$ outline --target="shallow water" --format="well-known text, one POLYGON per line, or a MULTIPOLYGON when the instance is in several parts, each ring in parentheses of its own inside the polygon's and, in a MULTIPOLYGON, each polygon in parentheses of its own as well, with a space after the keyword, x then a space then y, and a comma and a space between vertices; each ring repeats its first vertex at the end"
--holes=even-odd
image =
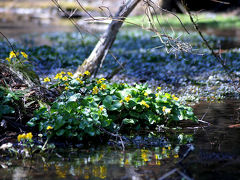
POLYGON ((240 127, 230 128, 233 124, 239 123, 240 119, 239 101, 227 101, 223 103, 217 103, 211 104, 203 103, 196 106, 196 114, 199 116, 204 113, 208 111, 204 119, 206 121, 210 122, 212 125, 202 130, 196 130, 194 137, 194 143, 195 149, 183 163, 184 167, 194 179, 239 179, 240 175, 239 167, 240 167, 240 127))
POLYGON ((226 101, 223 103, 202 103, 195 106, 195 112, 200 119, 205 114, 204 120, 209 122, 213 125, 206 127, 187 131, 193 134, 193 143, 179 146, 171 142, 170 140, 162 141, 163 143, 156 147, 131 147, 124 151, 117 147, 111 146, 100 147, 96 149, 59 149, 57 154, 52 155, 49 159, 38 157, 32 160, 23 160, 9 159, 5 164, 8 168, 0 169, 0 180, 13 179, 104 179, 132 179, 136 180, 151 179, 181 179, 185 176, 185 179, 239 179, 240 155, 240 128, 229 128, 230 125, 239 122, 239 101, 226 101), (182 159, 189 147, 195 147, 183 161, 182 159))
MULTIPOLYGON (((77 30, 68 20, 59 18, 56 13, 52 14, 48 11, 40 13, 35 13, 23 14, 8 12, 0 12, 0 31, 8 38, 13 38, 24 42, 26 36, 30 37, 38 44, 36 45, 41 45, 45 44, 50 45, 46 39, 41 38, 41 34, 45 33, 58 32, 77 32, 77 30)), ((230 29, 230 28, 226 29, 204 28, 203 26, 202 31, 209 35, 213 35, 221 37, 224 37, 214 48, 221 50, 225 50, 235 48, 240 48, 240 29, 234 28, 230 29)), ((86 24, 85 20, 80 21, 81 20, 75 22, 81 22, 77 24, 82 32, 91 32, 90 33, 102 32, 106 29, 106 25, 95 24, 86 24)))

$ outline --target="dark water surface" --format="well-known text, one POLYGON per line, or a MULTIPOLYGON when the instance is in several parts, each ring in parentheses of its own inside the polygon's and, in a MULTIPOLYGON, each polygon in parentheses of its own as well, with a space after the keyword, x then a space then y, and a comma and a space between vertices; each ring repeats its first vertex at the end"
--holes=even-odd
POLYGON ((194 139, 192 144, 183 145, 179 146, 166 141, 156 147, 140 147, 128 148, 125 152, 116 147, 110 146, 101 147, 96 150, 90 149, 71 149, 59 150, 58 154, 54 155, 48 159, 41 157, 36 158, 32 160, 22 160, 10 159, 7 163, 10 167, 0 169, 0 180, 15 179, 13 180, 22 179, 89 179, 121 179, 125 180, 164 179, 192 179, 239 179, 240 175, 240 128, 230 128, 232 124, 239 123, 239 113, 240 101, 226 101, 221 103, 202 103, 195 106, 195 112, 200 119, 205 113, 204 121, 209 121, 212 125, 204 128, 195 128, 195 130, 187 130, 192 134, 194 139), (195 149, 187 155, 183 161, 183 156, 191 146, 195 149))
POLYGON ((240 179, 240 128, 230 126, 240 122, 240 101, 227 101, 223 103, 217 103, 211 104, 203 103, 195 107, 196 113, 199 117, 207 111, 208 112, 203 120, 207 121, 213 124, 212 125, 202 130, 196 130, 194 137, 194 142, 193 142, 195 149, 183 163, 184 168, 189 172, 189 175, 196 179, 240 179))

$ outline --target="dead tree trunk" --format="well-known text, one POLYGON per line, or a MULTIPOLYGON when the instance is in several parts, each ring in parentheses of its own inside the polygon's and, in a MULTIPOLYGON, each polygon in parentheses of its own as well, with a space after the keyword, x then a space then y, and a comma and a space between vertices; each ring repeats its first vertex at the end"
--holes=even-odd
POLYGON ((104 60, 108 52, 116 38, 116 36, 123 23, 126 18, 132 11, 141 0, 129 0, 127 3, 121 6, 116 14, 113 18, 106 31, 101 37, 89 57, 84 61, 82 65, 79 66, 74 76, 76 77, 77 76, 81 73, 83 73, 87 70, 92 74, 96 75, 104 60))

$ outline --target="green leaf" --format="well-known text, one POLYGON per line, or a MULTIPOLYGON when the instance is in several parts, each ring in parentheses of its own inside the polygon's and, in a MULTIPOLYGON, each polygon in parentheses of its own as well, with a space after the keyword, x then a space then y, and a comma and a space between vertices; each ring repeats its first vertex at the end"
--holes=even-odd
POLYGON ((108 109, 112 108, 111 107, 112 101, 112 96, 106 96, 104 100, 103 101, 103 105, 108 109))
POLYGON ((78 94, 75 94, 69 97, 68 102, 74 101, 72 102, 74 102, 81 98, 81 94, 80 93, 76 93, 78 94))
POLYGON ((135 119, 130 119, 127 118, 123 119, 123 124, 135 124, 136 119, 135 121, 135 119))
POLYGON ((133 117, 137 119, 140 119, 142 116, 142 114, 132 110, 128 112, 130 113, 129 114, 133 117))
POLYGON ((110 107, 109 110, 112 111, 116 110, 120 110, 121 106, 122 108, 122 102, 121 104, 118 100, 114 100, 116 101, 113 101, 113 103, 110 107))
POLYGON ((57 131, 56 134, 58 136, 62 136, 64 134, 65 130, 63 129, 61 129, 57 131))
POLYGON ((130 109, 137 105, 137 104, 134 100, 130 100, 126 106, 126 107, 130 109))
POLYGON ((62 116, 58 116, 55 122, 55 126, 54 129, 57 130, 61 128, 65 123, 65 121, 62 116))
POLYGON ((11 107, 7 105, 0 105, 0 114, 10 114, 15 112, 15 110, 11 107))
MULTIPOLYGON (((35 126, 35 123, 31 121, 28 121, 27 124, 28 126, 33 127, 35 126)), ((33 121, 34 121, 34 120, 33 119, 33 121)))

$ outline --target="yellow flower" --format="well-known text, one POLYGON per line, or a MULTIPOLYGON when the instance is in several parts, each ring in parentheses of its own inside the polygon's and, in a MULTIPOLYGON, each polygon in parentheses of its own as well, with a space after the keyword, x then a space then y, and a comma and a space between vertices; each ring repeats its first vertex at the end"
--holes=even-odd
POLYGON ((21 55, 25 58, 26 58, 27 60, 28 56, 25 52, 21 52, 21 55))
POLYGON ((100 111, 103 111, 104 107, 102 106, 100 106, 99 110, 100 108, 100 111))
POLYGON ((56 165, 55 164, 56 172, 57 176, 60 178, 64 178, 65 180, 66 176, 66 170, 62 170, 60 166, 56 165))
POLYGON ((102 84, 100 88, 100 90, 106 89, 107 88, 106 84, 102 84))
POLYGON ((146 162, 149 161, 148 152, 148 150, 141 149, 141 156, 142 160, 146 162))
POLYGON ((107 79, 104 78, 102 78, 98 80, 97 83, 98 84, 100 84, 107 79))
POLYGON ((17 138, 18 142, 19 142, 23 139, 25 139, 25 133, 21 134, 19 134, 17 138))
POLYGON ((180 100, 178 99, 180 98, 174 97, 172 98, 176 101, 180 100))
POLYGON ((31 132, 30 132, 26 134, 25 138, 31 140, 33 136, 31 132))
POLYGON ((163 106, 162 111, 165 112, 166 108, 166 106, 163 106))
POLYGON ((59 73, 53 78, 56 79, 62 79, 62 75, 63 74, 59 73))
POLYGON ((85 83, 79 78, 76 78, 77 82, 78 80, 80 84, 81 84, 85 83))
POLYGON ((98 176, 102 179, 105 179, 107 174, 107 168, 104 166, 100 166, 100 176, 98 176))
POLYGON ((145 91, 144 96, 148 96, 148 93, 146 92, 145 91))
POLYGON ((169 99, 171 96, 169 93, 165 93, 165 97, 169 99))
POLYGON ((103 81, 99 80, 98 79, 97 84, 101 84, 102 82, 103 81))
POLYGON ((118 101, 121 103, 123 103, 123 100, 118 101))
POLYGON ((129 160, 127 158, 124 163, 125 165, 129 165, 129 160))
POLYGON ((159 94, 157 93, 155 95, 157 98, 159 94))
POLYGON ((129 102, 132 96, 130 95, 129 95, 123 99, 127 102, 129 102))
POLYGON ((65 90, 69 90, 69 87, 67 86, 66 85, 65 90))
POLYGON ((168 150, 171 150, 171 146, 168 146, 168 150))
POLYGON ((176 154, 175 153, 174 158, 179 158, 179 156, 180 155, 176 154))
POLYGON ((90 76, 90 72, 89 71, 85 71, 84 73, 85 75, 90 76))
POLYGON ((85 83, 81 80, 79 80, 80 84, 84 84, 85 83))
POLYGON ((10 58, 6 58, 7 61, 10 62, 10 58))
POLYGON ((45 79, 44 77, 44 82, 50 82, 52 80, 48 77, 46 77, 45 79))
POLYGON ((67 73, 63 71, 62 70, 60 74, 61 74, 63 75, 67 73))
POLYGON ((54 128, 51 126, 47 126, 46 130, 47 129, 48 130, 52 130, 54 128))
POLYGON ((65 76, 61 79, 64 81, 68 80, 68 78, 69 77, 65 76))
POLYGON ((22 140, 26 139, 31 140, 33 136, 31 132, 30 132, 26 134, 25 133, 21 134, 19 134, 17 138, 18 142, 20 142, 22 140))
POLYGON ((178 101, 180 99, 174 95, 172 95, 173 99, 176 101, 178 101))
POLYGON ((161 165, 161 161, 159 160, 157 160, 156 163, 156 165, 160 166, 161 165))
POLYGON ((168 114, 171 113, 171 109, 169 109, 165 106, 163 106, 162 110, 163 112, 168 114))
POLYGON ((107 79, 104 78, 102 78, 98 80, 97 83, 98 84, 100 84, 107 79))
POLYGON ((157 90, 160 91, 161 89, 161 87, 157 87, 157 90))
POLYGON ((92 94, 98 94, 99 90, 97 86, 95 86, 92 91, 92 94))
POLYGON ((16 57, 16 53, 12 51, 11 51, 9 55, 10 60, 11 59, 15 57, 16 57))
POLYGON ((71 77, 74 75, 70 72, 67 72, 67 74, 71 77))
POLYGON ((140 102, 140 104, 145 106, 147 108, 151 107, 143 100, 140 102))
POLYGON ((90 177, 88 173, 84 173, 84 179, 88 180, 90 177))

